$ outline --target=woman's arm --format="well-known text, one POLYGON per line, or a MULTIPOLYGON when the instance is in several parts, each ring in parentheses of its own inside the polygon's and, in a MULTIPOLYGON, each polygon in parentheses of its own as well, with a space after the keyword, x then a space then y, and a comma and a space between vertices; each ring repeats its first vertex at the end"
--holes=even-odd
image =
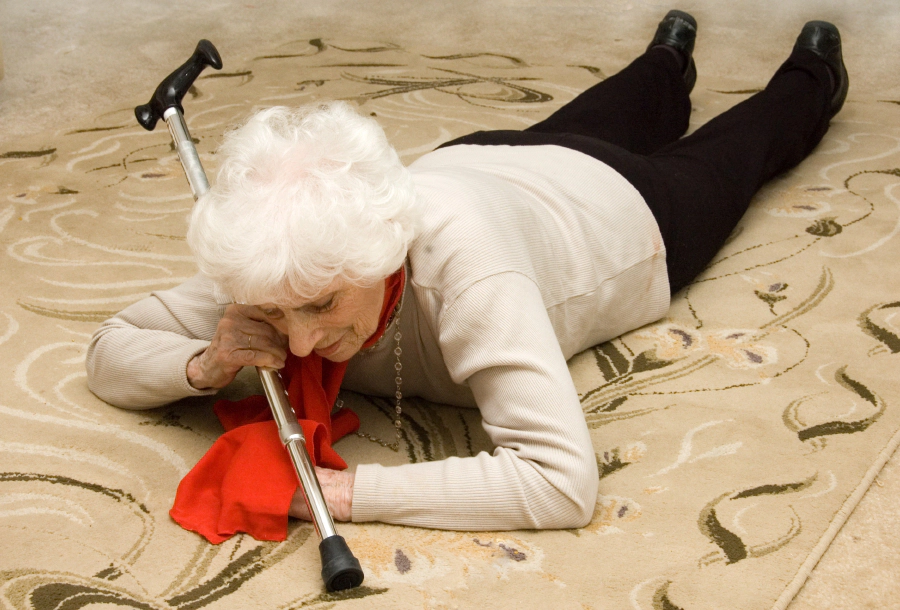
POLYGON ((518 274, 502 274, 477 283, 448 305, 440 319, 440 345, 448 368, 455 382, 469 384, 482 414, 483 425, 496 447, 493 454, 392 467, 365 464, 357 468, 353 494, 352 517, 355 522, 372 520, 436 528, 466 530, 581 527, 590 520, 595 505, 599 479, 594 451, 574 385, 538 289, 529 279, 518 274))
POLYGON ((86 361, 89 388, 101 399, 116 406, 133 409, 152 408, 186 397, 213 394, 216 390, 197 390, 188 383, 186 368, 191 359, 206 350, 224 310, 224 305, 216 302, 211 282, 199 275, 173 289, 153 292, 150 296, 130 306, 102 324, 95 332, 89 345, 86 361))

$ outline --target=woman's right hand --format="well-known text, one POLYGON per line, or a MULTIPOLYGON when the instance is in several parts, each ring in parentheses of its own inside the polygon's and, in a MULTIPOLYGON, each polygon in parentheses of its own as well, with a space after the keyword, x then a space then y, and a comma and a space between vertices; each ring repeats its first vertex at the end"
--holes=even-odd
POLYGON ((222 388, 229 384, 244 366, 255 366, 279 369, 284 366, 288 348, 288 338, 266 322, 266 316, 257 306, 233 304, 226 308, 224 316, 219 322, 214 336, 207 349, 190 360, 187 366, 187 377, 190 385, 197 389, 222 388))

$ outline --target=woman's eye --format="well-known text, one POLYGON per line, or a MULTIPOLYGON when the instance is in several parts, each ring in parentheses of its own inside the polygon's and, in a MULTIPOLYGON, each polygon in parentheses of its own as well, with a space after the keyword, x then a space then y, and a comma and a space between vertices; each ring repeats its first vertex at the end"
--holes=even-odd
POLYGON ((308 310, 314 313, 323 313, 329 311, 334 306, 335 300, 333 294, 327 301, 318 303, 312 303, 307 306, 308 310))

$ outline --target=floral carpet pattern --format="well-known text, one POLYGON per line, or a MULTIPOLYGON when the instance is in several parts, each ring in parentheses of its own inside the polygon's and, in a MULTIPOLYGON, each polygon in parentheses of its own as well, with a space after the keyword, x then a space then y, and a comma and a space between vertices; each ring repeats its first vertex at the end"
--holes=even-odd
MULTIPOLYGON (((444 532, 375 524, 338 526, 367 572, 362 588, 332 595, 322 589, 316 535, 309 524, 292 521, 287 541, 265 544, 240 535, 216 547, 175 525, 167 515, 178 481, 221 432, 208 400, 188 400, 154 411, 128 412, 109 407, 86 390, 84 352, 96 324, 153 290, 175 286, 195 272, 184 238, 191 195, 164 127, 148 134, 135 123, 131 107, 112 109, 66 132, 41 135, 0 151, 0 235, 4 247, 0 267, 0 376, 0 607, 12 609, 391 608, 529 607, 534 599, 552 599, 555 608, 674 610, 783 608, 900 438, 900 316, 900 128, 900 100, 852 99, 816 152, 800 167, 765 187, 719 256, 696 282, 677 295, 667 318, 580 354, 570 362, 597 452, 601 489, 592 523, 580 530, 489 533, 444 532)), ((257 107, 341 98, 376 118, 407 163, 451 138, 479 129, 527 127, 608 74, 602 65, 542 65, 538 59, 468 50, 432 57, 388 43, 312 39, 273 48, 243 65, 226 67, 202 74, 184 101, 187 120, 208 174, 214 176, 216 143, 225 129, 257 107)), ((349 394, 343 398, 363 419, 360 433, 336 445, 349 463, 424 461, 491 450, 476 412, 405 400, 402 443, 395 447, 389 402, 349 394)), ((694 128, 766 84, 750 74, 744 81, 708 82, 694 92, 694 128)), ((254 391, 252 376, 244 376, 225 393, 236 396, 254 391)), ((151 90, 134 93, 134 105, 146 102, 151 90)))

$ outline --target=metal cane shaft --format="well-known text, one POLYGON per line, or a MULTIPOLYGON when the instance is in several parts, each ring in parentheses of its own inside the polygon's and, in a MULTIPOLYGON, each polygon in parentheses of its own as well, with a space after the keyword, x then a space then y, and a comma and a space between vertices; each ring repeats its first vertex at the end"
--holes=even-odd
MULTIPOLYGON (((281 437, 295 469, 309 513, 320 539, 319 550, 322 563, 322 577, 328 592, 340 591, 360 586, 364 579, 362 568, 342 536, 336 534, 333 520, 328 510, 306 447, 304 434, 288 399, 279 373, 273 369, 256 367, 281 437)), ((135 116, 139 124, 151 132, 160 119, 165 119, 195 200, 208 192, 209 184, 183 117, 181 102, 206 65, 221 70, 223 62, 211 41, 201 40, 190 58, 160 83, 149 102, 135 108, 135 116)))
MULTIPOLYGON (((300 482, 306 504, 316 531, 321 539, 336 535, 335 527, 305 445, 305 437, 287 397, 282 381, 278 372, 272 369, 256 367, 278 428, 280 437, 289 455, 300 482)), ((205 194, 209 189, 209 184, 198 155, 181 112, 176 108, 168 108, 164 116, 195 200, 205 194)))
POLYGON ((181 112, 176 108, 168 108, 164 116, 182 166, 192 191, 195 201, 209 190, 209 184, 198 155, 181 112))
POLYGON ((333 520, 325 502, 319 483, 306 448, 306 440, 296 415, 289 402, 279 374, 275 369, 256 367, 278 428, 280 437, 288 452, 301 484, 306 504, 319 537, 323 539, 336 534, 333 520))

